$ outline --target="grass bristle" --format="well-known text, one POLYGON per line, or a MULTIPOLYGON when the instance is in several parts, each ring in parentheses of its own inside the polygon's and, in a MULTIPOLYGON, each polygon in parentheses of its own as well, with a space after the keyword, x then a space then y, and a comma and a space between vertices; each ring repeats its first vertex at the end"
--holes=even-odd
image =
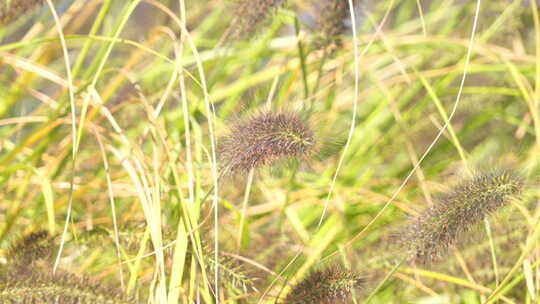
POLYGON ((348 270, 336 266, 332 266, 322 270, 318 270, 313 272, 296 285, 293 288, 286 298, 280 303, 285 304, 307 304, 318 303, 322 304, 341 303, 350 297, 354 289, 360 288, 364 285, 365 281, 362 277, 348 270))
POLYGON ((442 258, 450 247, 454 245, 468 232, 497 210, 509 203, 510 199, 518 195, 522 190, 524 183, 518 175, 509 171, 481 174, 461 184, 448 193, 442 196, 433 206, 429 207, 414 219, 404 232, 401 242, 408 248, 411 260, 418 264, 429 264, 442 258))
POLYGON ((315 137, 310 125, 299 113, 291 112, 277 112, 265 111, 241 120, 233 125, 229 134, 219 141, 220 145, 218 150, 222 168, 229 173, 249 172, 250 170, 273 164, 278 160, 292 158, 302 159, 307 158, 313 153, 315 142, 315 137))

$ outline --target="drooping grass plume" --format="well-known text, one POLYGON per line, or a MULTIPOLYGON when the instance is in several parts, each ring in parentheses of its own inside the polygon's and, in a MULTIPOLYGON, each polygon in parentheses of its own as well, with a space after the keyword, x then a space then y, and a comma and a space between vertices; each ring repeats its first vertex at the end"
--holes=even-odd
POLYGON ((361 288, 364 284, 366 280, 359 275, 336 266, 332 266, 325 269, 312 272, 305 279, 294 286, 288 295, 281 303, 284 304, 308 304, 317 303, 321 304, 342 303, 348 299, 354 289, 361 288))
POLYGON ((3 0, 0 4, 0 25, 5 25, 10 23, 14 20, 30 10, 36 6, 42 4, 43 0, 3 0))
POLYGON ((218 151, 222 169, 229 173, 247 172, 264 166, 273 164, 280 160, 287 159, 306 159, 313 154, 316 141, 314 133, 308 120, 302 117, 300 113, 288 111, 275 112, 264 111, 239 121, 232 126, 230 133, 219 141, 218 151))
POLYGON ((468 232, 488 216, 507 204, 512 197, 517 197, 521 192, 524 186, 524 182, 516 173, 509 171, 503 171, 477 175, 473 178, 462 183, 449 193, 442 196, 433 206, 429 207, 417 216, 409 225, 401 236, 401 242, 408 250, 412 261, 419 264, 429 264, 443 257, 449 248, 454 245, 468 232))
POLYGON ((0 276, 0 303, 49 304, 70 304, 74 303, 87 304, 133 304, 138 303, 134 300, 128 299, 119 291, 96 284, 87 279, 64 273, 55 275, 38 272, 30 273, 20 273, 15 270, 5 275, 0 276))
POLYGON ((235 8, 233 15, 234 16, 229 26, 223 36, 222 41, 226 42, 230 41, 246 39, 248 38, 258 31, 263 26, 279 7, 285 5, 286 0, 240 0, 235 8))
POLYGON ((315 46, 318 48, 322 48, 329 47, 334 48, 341 45, 341 36, 346 32, 347 28, 344 21, 350 18, 350 11, 349 2, 346 0, 323 0, 321 1, 315 1, 316 11, 316 28, 315 26, 316 35, 315 46))

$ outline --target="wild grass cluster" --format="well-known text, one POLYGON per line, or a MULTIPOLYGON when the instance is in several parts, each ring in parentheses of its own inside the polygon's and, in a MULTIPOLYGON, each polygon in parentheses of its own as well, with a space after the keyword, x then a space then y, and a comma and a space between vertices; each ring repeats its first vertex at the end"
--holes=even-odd
POLYGON ((155 304, 230 303, 319 304, 342 303, 538 303, 540 296, 540 216, 538 184, 540 165, 540 16, 536 0, 469 1, 445 0, 400 1, 322 0, 183 1, 6 0, 0 3, 0 245, 0 303, 146 303, 155 304))

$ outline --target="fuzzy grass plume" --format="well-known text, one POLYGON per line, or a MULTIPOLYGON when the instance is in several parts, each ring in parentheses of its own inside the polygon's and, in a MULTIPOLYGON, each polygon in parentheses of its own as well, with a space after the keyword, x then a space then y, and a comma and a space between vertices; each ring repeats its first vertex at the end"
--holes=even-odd
POLYGON ((41 230, 29 234, 14 242, 6 253, 7 265, 0 270, 0 303, 43 304, 68 304, 75 303, 86 304, 129 304, 137 302, 124 296, 122 292, 112 288, 104 287, 84 277, 79 277, 67 272, 61 272, 55 275, 52 274, 52 269, 46 265, 38 265, 38 261, 48 263, 55 248, 54 238, 45 231, 41 230))
POLYGON ((401 241, 408 250, 412 261, 419 264, 429 264, 438 260, 445 255, 449 247, 456 244, 466 233, 478 225, 485 218, 508 203, 512 197, 519 195, 523 188, 524 184, 521 178, 516 174, 510 171, 503 171, 478 175, 470 180, 464 182, 455 188, 449 193, 442 196, 437 203, 425 210, 412 221, 403 233, 401 241))
POLYGON ((342 303, 350 297, 353 290, 362 287, 366 281, 357 274, 339 267, 334 266, 321 270, 315 271, 310 274, 302 281, 295 286, 281 304, 312 304, 314 303, 323 304, 342 303))
POLYGON ((317 48, 336 47, 341 45, 341 36, 345 33, 346 29, 345 20, 350 18, 350 10, 348 0, 322 0, 321 2, 317 1, 315 5, 318 7, 316 17, 316 36, 315 45, 317 48))
POLYGON ((0 3, 0 25, 5 25, 10 23, 14 20, 19 17, 26 12, 30 10, 36 6, 42 4, 43 0, 2 0, 0 3))
POLYGON ((285 4, 287 0, 240 0, 235 10, 233 18, 222 39, 224 41, 247 39, 260 29, 279 7, 285 4))
POLYGON ((49 304, 70 304, 74 303, 85 304, 132 304, 136 303, 134 300, 128 299, 120 292, 113 289, 105 288, 92 282, 85 278, 80 278, 70 274, 59 274, 55 275, 36 272, 31 274, 23 273, 23 274, 13 271, 7 275, 0 277, 0 303, 49 304))
POLYGON ((36 267, 35 263, 42 260, 48 260, 52 255, 55 247, 52 241, 52 237, 44 229, 39 231, 33 232, 25 236, 14 242, 6 253, 6 259, 7 257, 9 267, 18 269, 21 271, 36 267))
POLYGON ((299 113, 286 111, 278 112, 265 111, 241 120, 233 125, 230 133, 219 141, 220 144, 218 150, 222 168, 228 173, 234 173, 245 172, 271 164, 283 159, 297 159, 307 158, 314 152, 315 136, 308 121, 302 117, 299 113))

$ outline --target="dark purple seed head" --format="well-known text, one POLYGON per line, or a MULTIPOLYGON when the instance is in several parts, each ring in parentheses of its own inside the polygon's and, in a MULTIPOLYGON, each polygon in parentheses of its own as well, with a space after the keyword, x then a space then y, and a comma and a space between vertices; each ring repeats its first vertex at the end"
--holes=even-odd
POLYGON ((7 253, 8 263, 17 267, 32 267, 33 263, 39 260, 46 260, 51 257, 55 248, 51 237, 46 230, 42 230, 33 232, 23 237, 19 240, 13 243, 7 253))
POLYGON ((239 121, 232 126, 230 133, 219 141, 218 152, 222 169, 229 173, 249 172, 250 170, 273 164, 280 160, 287 159, 304 159, 310 157, 314 150, 316 141, 309 122, 298 113, 292 112, 275 112, 265 111, 239 121))
POLYGON ((104 304, 133 304, 137 303, 135 300, 126 296, 120 291, 110 287, 101 285, 93 282, 87 278, 77 276, 67 273, 61 272, 54 275, 51 273, 44 273, 35 271, 30 273, 14 271, 0 276, 0 303, 59 304, 85 303, 104 304))
POLYGON ((412 220, 400 237, 400 241, 408 250, 412 261, 418 264, 430 264, 442 258, 451 246, 455 245, 468 232, 501 207, 507 205, 512 197, 517 197, 523 189, 525 183, 518 175, 510 171, 503 171, 478 175, 470 180, 465 181, 443 196, 432 206, 427 208, 412 220))
POLYGON ((350 18, 350 9, 348 0, 322 0, 320 3, 316 4, 318 6, 316 18, 316 37, 315 44, 317 48, 336 47, 341 45, 341 36, 346 32, 347 28, 344 21, 350 18))
POLYGON ((303 280, 293 287, 291 291, 283 301, 282 304, 307 304, 318 303, 323 304, 338 303, 342 303, 350 297, 354 289, 361 288, 365 283, 365 279, 359 275, 340 267, 332 266, 323 270, 315 271, 310 274, 303 280))

